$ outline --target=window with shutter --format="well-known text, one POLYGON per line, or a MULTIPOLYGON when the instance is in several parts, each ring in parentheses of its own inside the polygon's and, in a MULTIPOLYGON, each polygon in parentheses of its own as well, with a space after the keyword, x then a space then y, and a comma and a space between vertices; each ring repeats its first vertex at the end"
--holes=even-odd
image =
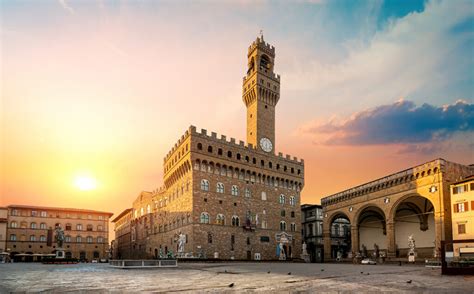
POLYGON ((457 213, 458 211, 458 205, 456 204, 453 205, 454 209, 454 212, 457 213))

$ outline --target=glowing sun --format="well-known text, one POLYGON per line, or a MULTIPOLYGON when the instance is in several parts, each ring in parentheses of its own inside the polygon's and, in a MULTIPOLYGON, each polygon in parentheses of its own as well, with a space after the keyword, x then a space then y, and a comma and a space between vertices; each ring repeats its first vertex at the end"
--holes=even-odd
POLYGON ((95 189, 97 185, 96 180, 90 177, 86 176, 80 176, 76 177, 74 182, 76 187, 80 189, 81 190, 91 190, 95 189))

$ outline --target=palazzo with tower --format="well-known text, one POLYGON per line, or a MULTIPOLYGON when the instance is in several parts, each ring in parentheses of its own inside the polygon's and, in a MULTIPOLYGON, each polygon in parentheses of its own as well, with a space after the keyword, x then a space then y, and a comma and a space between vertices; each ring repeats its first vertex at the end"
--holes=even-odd
POLYGON ((300 194, 304 184, 304 161, 281 153, 276 153, 275 122, 275 110, 280 97, 280 76, 274 73, 275 48, 264 41, 262 36, 254 41, 248 49, 248 69, 243 81, 243 101, 247 108, 247 143, 191 126, 181 137, 164 159, 163 166, 164 170, 163 187, 151 192, 141 192, 131 207, 114 219, 116 233, 114 253, 116 258, 152 258, 172 252, 182 257, 195 257, 246 260, 264 260, 285 259, 299 256, 301 249, 301 229, 300 194))

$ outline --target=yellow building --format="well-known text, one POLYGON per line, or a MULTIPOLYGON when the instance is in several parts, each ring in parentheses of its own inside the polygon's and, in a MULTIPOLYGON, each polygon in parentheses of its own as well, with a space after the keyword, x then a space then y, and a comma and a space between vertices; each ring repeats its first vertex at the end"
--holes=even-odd
POLYGON ((451 202, 453 237, 454 244, 453 248, 455 257, 461 257, 474 258, 474 174, 462 180, 451 185, 451 202))

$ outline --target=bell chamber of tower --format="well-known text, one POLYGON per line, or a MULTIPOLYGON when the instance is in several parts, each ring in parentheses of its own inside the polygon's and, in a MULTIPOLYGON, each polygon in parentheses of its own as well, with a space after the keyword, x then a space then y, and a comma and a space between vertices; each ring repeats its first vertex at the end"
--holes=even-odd
POLYGON ((248 49, 248 68, 246 76, 243 79, 243 100, 247 108, 247 143, 251 144, 261 151, 274 153, 275 147, 275 108, 280 96, 280 76, 274 73, 275 52, 275 48, 264 41, 263 36, 259 36, 251 45, 248 49))

